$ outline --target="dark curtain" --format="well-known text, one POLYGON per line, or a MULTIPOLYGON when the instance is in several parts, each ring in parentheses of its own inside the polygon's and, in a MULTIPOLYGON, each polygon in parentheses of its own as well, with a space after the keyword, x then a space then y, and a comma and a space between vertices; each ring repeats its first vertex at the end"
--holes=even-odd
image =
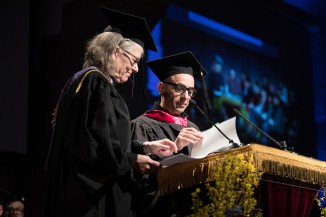
POLYGON ((263 217, 309 217, 310 215, 314 200, 318 191, 317 187, 297 186, 294 185, 262 180, 259 187, 258 198, 258 206, 263 209, 263 217))

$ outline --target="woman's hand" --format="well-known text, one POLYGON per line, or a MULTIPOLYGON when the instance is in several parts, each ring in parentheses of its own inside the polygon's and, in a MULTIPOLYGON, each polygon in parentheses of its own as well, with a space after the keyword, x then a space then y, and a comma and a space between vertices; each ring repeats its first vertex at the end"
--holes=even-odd
POLYGON ((173 153, 177 153, 178 149, 176 143, 168 139, 162 139, 164 140, 160 140, 148 142, 144 142, 144 150, 146 154, 153 154, 158 156, 159 157, 163 157, 172 155, 173 153))
POLYGON ((134 169, 139 172, 143 174, 148 174, 152 173, 156 171, 160 168, 160 164, 158 161, 152 160, 149 156, 145 155, 138 154, 137 157, 136 164, 134 165, 134 169))

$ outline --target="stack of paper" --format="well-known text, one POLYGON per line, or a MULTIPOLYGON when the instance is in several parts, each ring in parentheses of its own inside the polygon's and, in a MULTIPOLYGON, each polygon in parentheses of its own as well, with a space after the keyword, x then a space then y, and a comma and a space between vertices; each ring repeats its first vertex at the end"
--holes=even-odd
MULTIPOLYGON (((206 157, 209 153, 224 151, 229 149, 232 145, 227 138, 226 138, 220 133, 216 127, 212 126, 211 128, 207 130, 202 132, 204 137, 202 143, 197 145, 193 146, 190 157, 183 154, 174 155, 166 158, 160 162, 162 166, 170 166, 175 164, 189 161, 206 157)), ((240 141, 237 134, 236 127, 236 117, 233 117, 219 124, 215 124, 225 135, 235 143, 240 144, 240 141)))

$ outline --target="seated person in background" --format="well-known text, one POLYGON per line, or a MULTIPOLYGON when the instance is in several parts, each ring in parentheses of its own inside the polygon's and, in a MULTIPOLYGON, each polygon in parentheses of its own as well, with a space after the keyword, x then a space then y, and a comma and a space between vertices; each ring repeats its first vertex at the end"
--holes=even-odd
MULTIPOLYGON (((160 100, 154 104, 153 108, 131 122, 132 130, 132 139, 143 142, 157 140, 167 138, 175 142, 178 148, 178 153, 190 154, 191 147, 199 143, 203 140, 202 134, 194 123, 188 120, 185 111, 189 104, 191 99, 196 93, 194 77, 201 76, 205 72, 200 64, 190 51, 147 62, 147 64, 157 76, 160 81, 157 86, 160 96, 160 100)), ((176 196, 159 198, 159 191, 157 191, 157 185, 156 174, 145 176, 139 174, 140 192, 137 196, 138 207, 143 210, 139 211, 137 216, 170 216, 173 214, 179 216, 181 211, 178 209, 185 208, 189 209, 191 205, 187 204, 188 207, 178 204, 176 196)), ((152 156, 155 160, 161 160, 156 156, 152 156)))
POLYGON ((7 190, 1 189, 0 190, 0 217, 8 217, 9 215, 9 210, 10 206, 9 199, 10 194, 7 190))
POLYGON ((4 202, 0 194, 0 217, 1 217, 4 211, 4 202))
POLYGON ((12 194, 10 200, 10 217, 24 217, 25 207, 24 201, 25 201, 24 197, 18 195, 12 194))
POLYGON ((241 84, 240 80, 237 76, 237 74, 236 70, 231 68, 229 71, 229 76, 227 80, 227 84, 228 90, 227 89, 228 96, 240 101, 242 96, 241 84))
POLYGON ((208 76, 208 87, 209 93, 211 97, 216 96, 221 96, 225 94, 227 84, 226 83, 224 76, 224 62, 221 56, 217 54, 214 55, 214 60, 211 67, 211 70, 208 76))
POLYGON ((227 87, 224 70, 224 62, 221 56, 217 54, 214 55, 214 60, 212 64, 210 72, 208 76, 208 91, 210 99, 212 103, 213 107, 212 115, 211 115, 214 122, 219 122, 223 121, 227 119, 227 115, 223 104, 225 93, 226 95, 227 87))

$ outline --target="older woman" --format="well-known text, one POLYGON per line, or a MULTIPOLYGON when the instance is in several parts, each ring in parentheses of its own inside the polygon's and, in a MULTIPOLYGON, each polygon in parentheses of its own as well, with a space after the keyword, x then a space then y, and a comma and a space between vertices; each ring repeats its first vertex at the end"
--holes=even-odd
POLYGON ((54 216, 69 216, 73 217, 84 216, 120 216, 127 217, 133 215, 131 200, 133 181, 133 169, 144 174, 151 173, 157 170, 160 164, 144 154, 135 154, 131 152, 131 146, 139 153, 152 153, 164 156, 170 155, 178 150, 175 143, 167 139, 151 142, 142 143, 135 141, 131 141, 130 120, 128 108, 123 98, 115 87, 115 83, 125 83, 133 73, 138 72, 138 63, 144 54, 144 46, 152 50, 156 49, 149 32, 144 31, 143 25, 148 28, 145 20, 140 18, 105 8, 105 13, 111 25, 117 25, 113 28, 109 27, 106 31, 97 35, 87 43, 83 69, 70 78, 62 91, 54 116, 52 140, 46 167, 50 175, 49 189, 45 209, 47 217, 54 216))

